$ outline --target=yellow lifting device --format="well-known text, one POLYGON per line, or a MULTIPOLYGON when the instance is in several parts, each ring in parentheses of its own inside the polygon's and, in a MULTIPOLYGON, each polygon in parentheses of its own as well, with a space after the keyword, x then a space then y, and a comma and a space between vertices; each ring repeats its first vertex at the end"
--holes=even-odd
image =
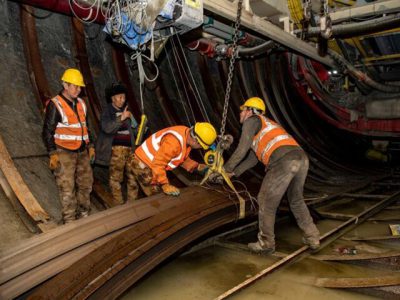
POLYGON ((245 218, 245 203, 244 199, 240 196, 235 187, 232 183, 229 176, 226 172, 223 167, 224 162, 223 157, 223 151, 225 150, 225 146, 229 137, 225 135, 225 129, 228 110, 231 89, 234 67, 235 62, 237 55, 237 45, 240 22, 242 6, 243 0, 238 0, 237 16, 235 24, 235 28, 233 38, 233 54, 230 59, 228 78, 226 90, 225 94, 225 98, 219 141, 215 150, 208 151, 205 155, 205 162, 209 167, 209 168, 205 176, 201 182, 200 185, 204 184, 210 177, 211 174, 216 174, 221 176, 236 195, 239 201, 239 219, 245 218))

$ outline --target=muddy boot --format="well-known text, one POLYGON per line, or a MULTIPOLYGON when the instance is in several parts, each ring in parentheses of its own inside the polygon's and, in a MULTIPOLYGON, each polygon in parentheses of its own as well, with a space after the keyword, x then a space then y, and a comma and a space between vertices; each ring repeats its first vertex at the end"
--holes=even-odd
POLYGON ((248 244, 249 249, 253 252, 260 254, 262 254, 266 255, 271 254, 275 252, 275 248, 269 248, 265 246, 261 245, 261 244, 258 240, 257 242, 251 243, 248 244))
POLYGON ((311 250, 315 250, 319 249, 320 245, 320 241, 318 239, 312 238, 308 237, 310 238, 303 237, 302 240, 302 242, 306 245, 308 245, 311 250))
POLYGON ((68 224, 73 222, 76 220, 74 219, 64 219, 63 222, 64 224, 68 224))
POLYGON ((78 216, 79 220, 81 218, 85 218, 89 216, 89 211, 85 210, 87 211, 81 211, 78 216))

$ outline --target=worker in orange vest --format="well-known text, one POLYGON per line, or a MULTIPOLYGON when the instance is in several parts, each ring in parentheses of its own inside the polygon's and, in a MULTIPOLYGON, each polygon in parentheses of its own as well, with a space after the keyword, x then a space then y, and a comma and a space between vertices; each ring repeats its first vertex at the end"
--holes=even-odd
POLYGON ((78 69, 67 69, 63 74, 61 78, 63 89, 60 93, 49 101, 46 108, 45 117, 42 135, 50 157, 49 167, 54 173, 59 191, 62 208, 62 215, 64 223, 68 223, 78 218, 88 216, 90 209, 90 194, 92 190, 93 180, 93 175, 90 163, 95 157, 95 151, 89 133, 87 115, 87 107, 84 101, 79 96, 81 88, 85 86, 82 74, 78 69))
POLYGON ((136 149, 132 168, 134 173, 146 195, 150 195, 158 191, 160 186, 165 194, 169 195, 178 196, 180 193, 179 189, 169 183, 166 172, 180 166, 190 172, 196 171, 203 174, 207 171, 207 166, 192 160, 189 156, 191 149, 209 149, 215 142, 217 135, 215 128, 209 123, 205 122, 198 122, 191 128, 184 126, 175 126, 163 129, 150 136, 144 143, 136 149))
POLYGON ((257 242, 248 244, 249 248, 254 252, 271 253, 275 252, 275 242, 274 227, 276 211, 283 196, 287 190, 289 204, 299 226, 304 233, 303 242, 313 249, 319 248, 320 233, 313 222, 312 218, 303 198, 303 189, 309 166, 308 157, 292 136, 287 133, 280 125, 265 117, 265 104, 263 100, 257 97, 251 97, 241 106, 240 121, 242 125, 242 132, 238 146, 230 158, 224 166, 226 172, 231 176, 239 176, 246 170, 255 166, 259 160, 265 165, 266 171, 257 199, 259 207, 259 230, 257 242))

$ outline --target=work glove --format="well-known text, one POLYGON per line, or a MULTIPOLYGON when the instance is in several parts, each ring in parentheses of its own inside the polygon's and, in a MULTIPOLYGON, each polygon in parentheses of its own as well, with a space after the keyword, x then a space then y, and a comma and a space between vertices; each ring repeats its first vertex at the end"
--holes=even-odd
POLYGON ((206 174, 209 169, 209 167, 205 164, 199 164, 197 167, 196 172, 197 170, 197 173, 203 176, 206 174))
POLYGON ((94 147, 92 147, 88 149, 89 153, 90 164, 94 164, 95 158, 95 151, 94 147))
POLYGON ((215 173, 210 174, 208 178, 208 181, 215 184, 219 184, 222 185, 224 181, 223 177, 219 173, 213 172, 215 173))
POLYGON ((231 135, 225 135, 221 137, 221 148, 224 150, 228 150, 232 144, 234 140, 233 136, 231 135))
POLYGON ((180 190, 176 187, 172 185, 168 184, 164 184, 163 186, 162 184, 162 189, 165 194, 175 196, 179 196, 180 194, 180 190))
POLYGON ((49 166, 50 170, 54 171, 58 167, 59 163, 59 157, 58 153, 54 153, 50 155, 50 157, 49 166))

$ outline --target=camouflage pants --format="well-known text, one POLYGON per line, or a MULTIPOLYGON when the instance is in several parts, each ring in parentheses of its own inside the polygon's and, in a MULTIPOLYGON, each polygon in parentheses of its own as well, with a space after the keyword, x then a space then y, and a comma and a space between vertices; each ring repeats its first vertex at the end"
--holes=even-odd
POLYGON ((286 190, 290 207, 299 227, 303 231, 305 238, 315 241, 319 241, 319 232, 313 221, 309 211, 304 201, 303 194, 303 189, 309 166, 309 161, 305 153, 301 151, 294 151, 287 154, 268 169, 261 186, 257 199, 259 206, 259 230, 258 237, 260 244, 268 248, 275 248, 275 241, 274 228, 276 211, 286 190))
POLYGON ((127 177, 127 199, 128 201, 137 199, 138 193, 138 185, 134 175, 132 171, 130 162, 133 156, 132 150, 130 147, 120 146, 112 146, 112 153, 109 170, 109 184, 112 194, 114 201, 119 204, 123 204, 124 202, 121 189, 121 184, 124 178, 124 170, 127 177))
POLYGON ((150 196, 157 193, 161 192, 161 190, 159 186, 151 184, 152 180, 152 172, 150 168, 145 164, 142 162, 134 155, 132 158, 130 162, 132 171, 133 172, 141 187, 146 196, 150 196))
POLYGON ((62 207, 62 214, 64 222, 67 223, 81 216, 88 216, 90 209, 90 194, 92 190, 93 180, 93 175, 88 153, 85 151, 79 153, 75 152, 71 152, 66 150, 58 149, 57 151, 60 163, 54 173, 59 192, 60 200, 62 207))

